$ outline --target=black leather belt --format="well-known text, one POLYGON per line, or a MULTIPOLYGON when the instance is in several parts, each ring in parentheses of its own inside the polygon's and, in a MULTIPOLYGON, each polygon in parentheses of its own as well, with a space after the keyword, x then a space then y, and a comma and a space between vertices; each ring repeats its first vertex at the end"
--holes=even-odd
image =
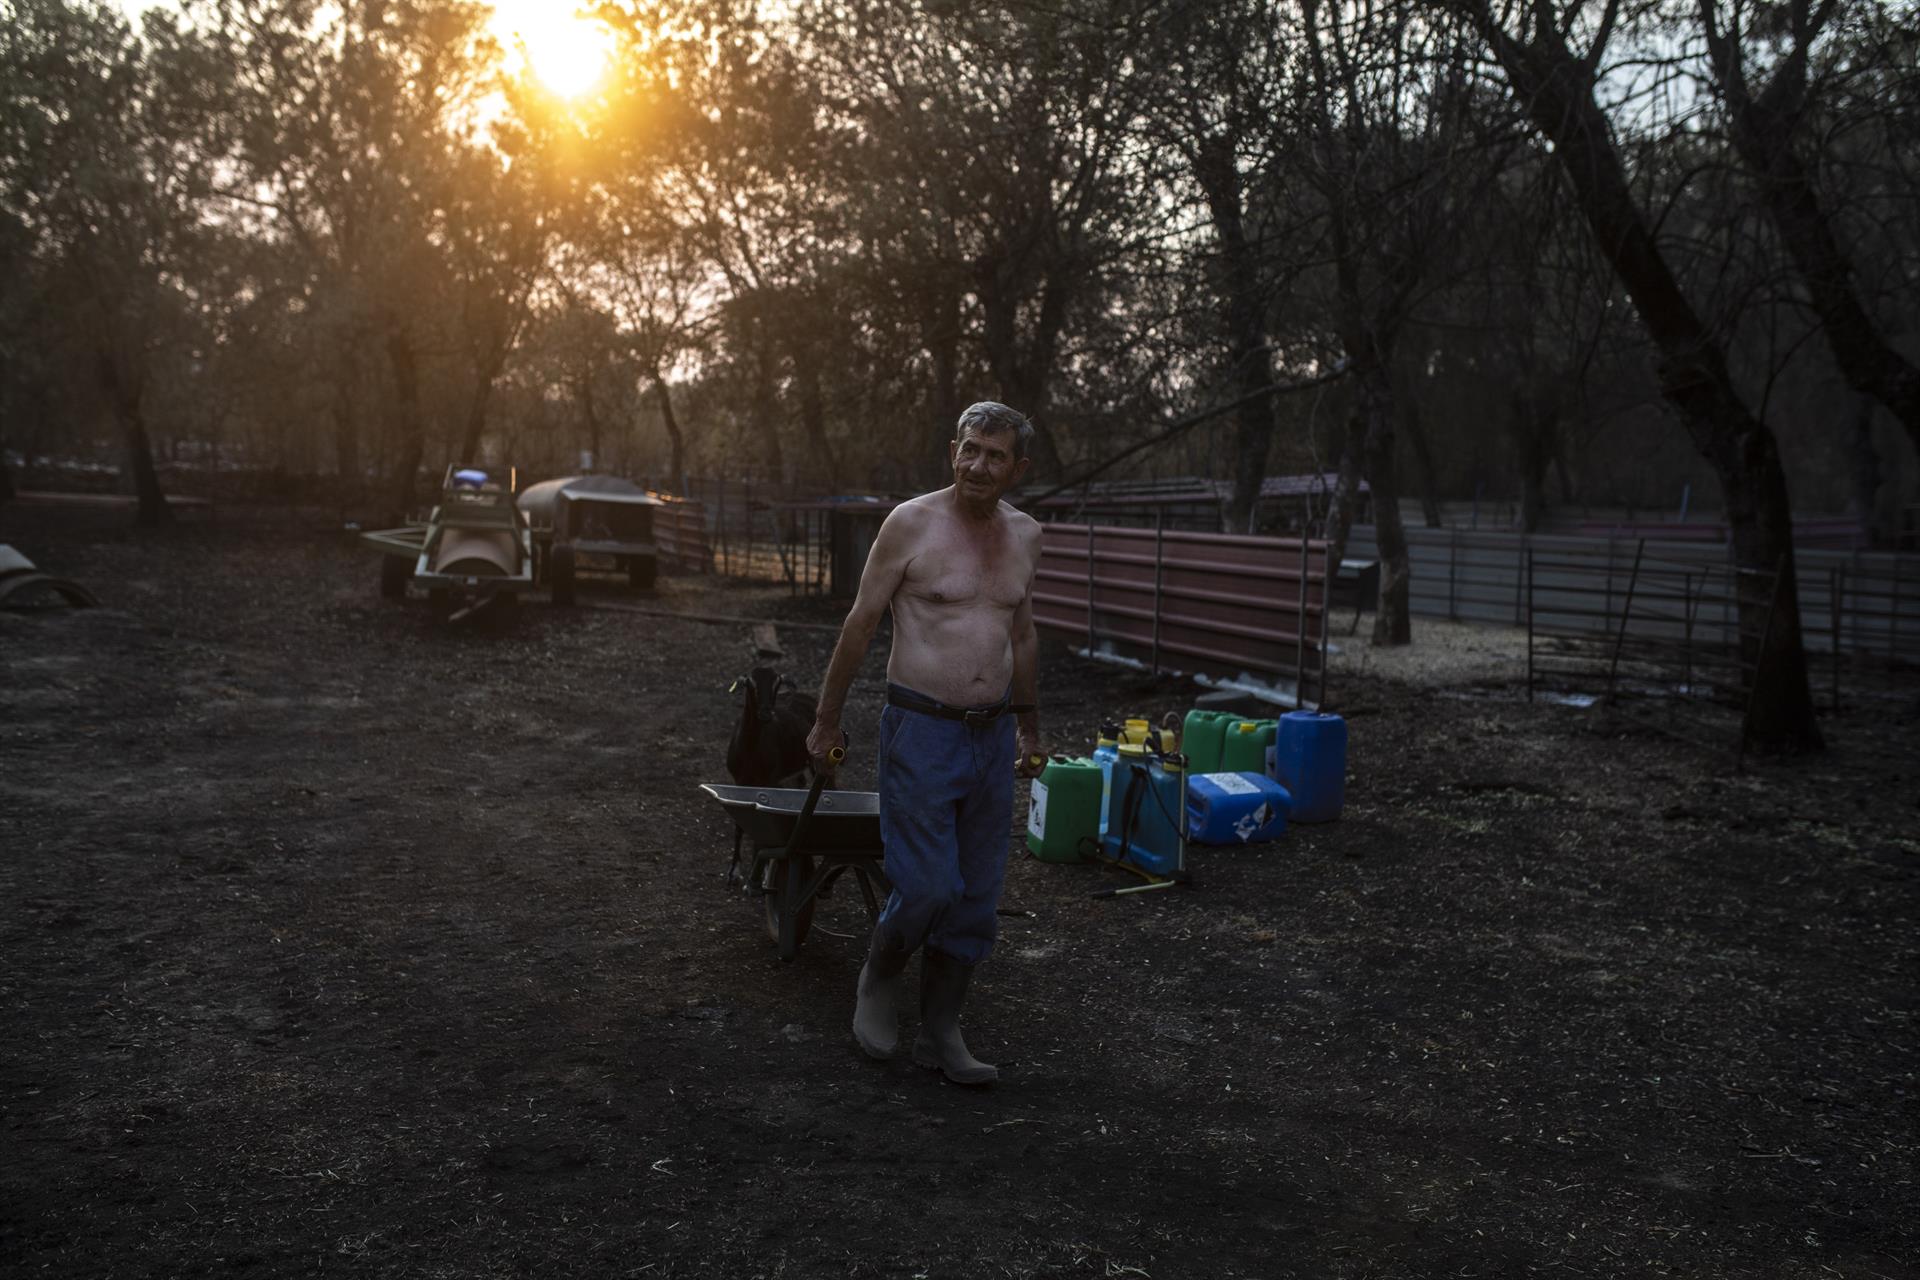
POLYGON ((970 728, 979 728, 987 726, 1004 714, 1036 710, 1032 705, 1013 705, 1008 698, 988 707, 970 709, 951 706, 890 684, 887 695, 887 704, 903 710, 964 723, 970 728))

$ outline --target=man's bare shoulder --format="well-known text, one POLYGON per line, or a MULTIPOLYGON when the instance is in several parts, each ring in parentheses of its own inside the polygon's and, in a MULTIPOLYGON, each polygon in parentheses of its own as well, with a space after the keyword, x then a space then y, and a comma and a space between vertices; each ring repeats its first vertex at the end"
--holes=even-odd
POLYGON ((1043 526, 1037 520, 1007 503, 1003 500, 1000 504, 998 515, 1006 528, 1024 542, 1038 542, 1042 536, 1043 526))
POLYGON ((883 522, 883 526, 893 526, 895 532, 905 533, 923 529, 940 514, 936 502, 946 491, 937 491, 903 501, 894 507, 883 522))

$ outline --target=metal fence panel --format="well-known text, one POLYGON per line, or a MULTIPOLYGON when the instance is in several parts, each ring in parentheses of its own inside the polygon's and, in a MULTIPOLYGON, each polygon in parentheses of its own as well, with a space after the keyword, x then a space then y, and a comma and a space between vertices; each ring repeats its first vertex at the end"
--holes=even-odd
POLYGON ((654 509, 655 539, 662 562, 675 568, 698 573, 711 572, 713 565, 712 551, 707 532, 706 513, 703 503, 666 494, 654 493, 665 505, 654 509))
MULTIPOLYGON (((1537 554, 1532 590, 1536 625, 1573 627, 1584 617, 1590 630, 1605 634, 1627 591, 1638 538, 1549 535, 1412 526, 1406 530, 1410 564, 1410 609, 1417 615, 1505 625, 1525 625, 1527 588, 1524 578, 1528 548, 1537 554)), ((1859 655, 1902 666, 1920 665, 1920 558, 1908 553, 1795 548, 1797 595, 1808 650, 1859 655)), ((1693 574, 1693 590, 1730 567, 1724 542, 1680 539, 1646 539, 1645 555, 1659 567, 1645 618, 1635 617, 1657 635, 1672 637, 1687 624, 1678 615, 1693 574)), ((1725 643, 1740 625, 1728 593, 1715 591, 1693 605, 1693 620, 1710 643, 1725 643)), ((1357 524, 1351 531, 1346 557, 1363 560, 1379 557, 1374 527, 1357 524)))
POLYGON ((1289 679, 1303 696, 1313 686, 1324 701, 1324 654, 1328 580, 1327 545, 1324 541, 1226 535, 1193 531, 1054 523, 1044 526, 1043 553, 1035 589, 1035 623, 1094 652, 1135 659, 1155 670, 1166 668, 1273 683, 1289 679))

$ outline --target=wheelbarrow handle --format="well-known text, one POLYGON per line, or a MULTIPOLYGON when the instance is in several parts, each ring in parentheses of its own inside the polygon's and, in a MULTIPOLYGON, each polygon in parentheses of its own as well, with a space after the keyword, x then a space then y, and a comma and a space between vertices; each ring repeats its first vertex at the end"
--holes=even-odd
MULTIPOLYGON (((800 813, 790 833, 786 851, 789 856, 798 848, 806 827, 815 810, 829 775, 825 773, 816 773, 800 813)), ((845 759, 848 736, 843 729, 842 736, 843 744, 829 749, 827 756, 830 766, 837 766, 845 759)))

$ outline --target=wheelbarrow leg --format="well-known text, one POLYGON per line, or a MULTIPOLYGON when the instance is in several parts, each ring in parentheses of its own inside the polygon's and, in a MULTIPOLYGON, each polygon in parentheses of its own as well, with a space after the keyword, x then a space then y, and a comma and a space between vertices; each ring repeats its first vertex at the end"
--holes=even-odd
MULTIPOLYGON (((803 918, 803 896, 812 872, 812 858, 799 853, 806 829, 813 815, 829 776, 824 773, 816 773, 800 812, 789 835, 788 843, 775 875, 778 895, 777 906, 770 904, 770 910, 777 915, 776 943, 781 960, 792 960, 810 922, 812 902, 805 901, 803 918)), ((829 764, 836 765, 844 758, 844 747, 834 747, 828 753, 829 764)))
POLYGON ((814 861, 809 854, 766 859, 761 877, 755 882, 762 888, 766 930, 769 938, 777 947, 780 959, 791 960, 808 935, 814 914, 814 901, 804 898, 804 890, 813 873, 814 861))
POLYGON ((853 870, 870 916, 876 919, 881 911, 869 873, 865 867, 855 866, 853 870))
POLYGON ((781 860, 778 876, 778 953, 781 960, 790 961, 795 958, 800 941, 800 900, 807 871, 801 858, 791 855, 781 860))

